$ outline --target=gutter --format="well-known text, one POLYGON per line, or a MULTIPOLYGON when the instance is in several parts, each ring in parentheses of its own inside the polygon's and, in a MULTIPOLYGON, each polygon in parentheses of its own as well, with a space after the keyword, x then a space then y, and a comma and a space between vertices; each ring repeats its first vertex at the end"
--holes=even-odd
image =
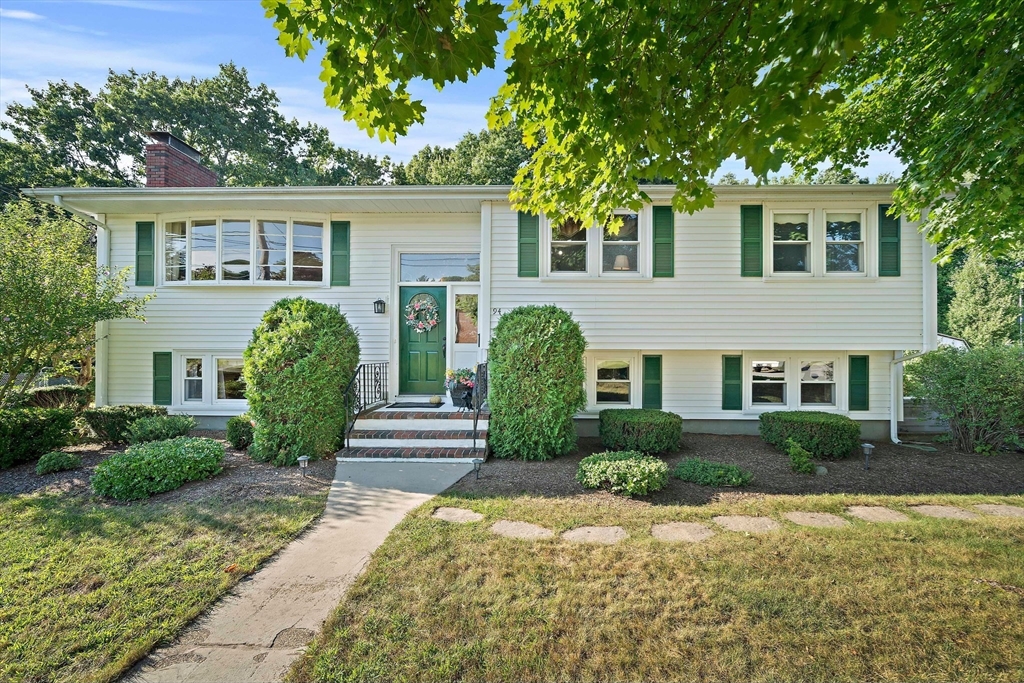
MULTIPOLYGON (((77 216, 86 220, 104 230, 108 229, 105 222, 96 215, 85 212, 66 204, 63 199, 63 196, 59 194, 54 194, 52 200, 54 205, 63 209, 77 216)), ((37 198, 42 198, 33 193, 28 195, 37 198)))
POLYGON ((898 351, 896 356, 890 363, 890 392, 891 396, 890 415, 890 438, 892 443, 897 445, 902 443, 898 437, 898 417, 899 402, 902 391, 897 382, 898 366, 906 361, 914 359, 923 356, 928 351, 917 352, 907 356, 904 356, 902 351, 898 351))

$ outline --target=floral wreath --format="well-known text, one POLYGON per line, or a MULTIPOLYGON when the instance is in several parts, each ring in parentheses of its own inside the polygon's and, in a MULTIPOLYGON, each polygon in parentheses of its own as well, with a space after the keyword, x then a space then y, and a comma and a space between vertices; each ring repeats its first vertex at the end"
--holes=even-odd
POLYGON ((428 332, 439 324, 439 309, 436 303, 431 299, 428 300, 412 301, 405 307, 405 319, 406 325, 412 328, 418 333, 424 333, 428 332))

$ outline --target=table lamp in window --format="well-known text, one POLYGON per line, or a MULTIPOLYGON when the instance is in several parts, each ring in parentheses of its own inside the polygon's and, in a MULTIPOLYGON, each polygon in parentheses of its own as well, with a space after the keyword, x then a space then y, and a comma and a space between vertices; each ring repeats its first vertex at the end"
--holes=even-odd
POLYGON ((620 254, 615 257, 613 265, 613 271, 627 271, 631 270, 628 255, 620 254))

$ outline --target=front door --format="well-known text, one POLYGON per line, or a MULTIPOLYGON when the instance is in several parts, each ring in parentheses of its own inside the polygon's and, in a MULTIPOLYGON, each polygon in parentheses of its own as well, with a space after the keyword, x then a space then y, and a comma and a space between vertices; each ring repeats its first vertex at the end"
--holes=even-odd
POLYGON ((399 374, 400 378, 399 393, 404 394, 422 394, 439 395, 444 393, 446 328, 446 306, 447 290, 443 287, 402 286, 400 290, 399 374))

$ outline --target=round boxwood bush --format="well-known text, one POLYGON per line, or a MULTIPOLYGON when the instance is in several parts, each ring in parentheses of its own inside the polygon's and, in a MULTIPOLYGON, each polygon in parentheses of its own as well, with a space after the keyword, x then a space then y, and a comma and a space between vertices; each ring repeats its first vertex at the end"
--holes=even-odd
POLYGON ((226 429, 226 439, 235 449, 242 450, 246 449, 251 445, 253 437, 253 429, 250 415, 247 413, 231 417, 227 420, 226 429))
POLYGON ((660 459, 635 451, 619 451, 595 454, 582 459, 577 472, 577 480, 586 488, 598 488, 606 485, 613 493, 621 493, 628 496, 643 495, 660 490, 665 487, 667 481, 668 465, 660 459))
POLYGON ((847 416, 817 411, 773 411, 760 414, 760 435, 766 442, 783 452, 789 452, 787 441, 791 439, 809 452, 811 457, 836 459, 848 457, 859 444, 860 434, 860 424, 847 416))
POLYGON ((179 437, 171 440, 150 442, 131 446, 125 451, 110 457, 99 464, 92 479, 92 487, 97 494, 123 501, 142 499, 154 494, 173 490, 190 481, 206 479, 219 473, 225 450, 223 444, 212 439, 191 437, 179 437))
POLYGON ((488 354, 489 387, 488 402, 491 412, 488 428, 488 443, 495 457, 544 460, 571 452, 575 449, 577 439, 573 416, 587 404, 584 389, 585 372, 583 358, 586 343, 579 326, 566 311, 552 305, 519 307, 503 315, 495 328, 488 354))
POLYGON ((81 459, 79 455, 75 453, 68 453, 60 451, 52 451, 41 456, 37 463, 36 470, 37 475, 43 475, 51 473, 75 469, 81 466, 81 459))
POLYGON ((359 362, 359 347, 357 334, 339 310, 333 306, 298 297, 279 300, 265 314, 244 354, 244 375, 250 415, 255 422, 250 453, 253 458, 280 466, 295 464, 299 456, 322 457, 331 453, 346 421, 343 391, 359 362))
POLYGON ((651 409, 604 409, 599 414, 599 432, 603 447, 613 450, 638 451, 651 454, 679 451, 682 429, 682 419, 678 414, 651 409))
POLYGON ((196 427, 195 419, 187 415, 166 415, 140 418, 131 424, 128 430, 128 443, 135 444, 156 441, 160 441, 188 435, 190 431, 196 427))

